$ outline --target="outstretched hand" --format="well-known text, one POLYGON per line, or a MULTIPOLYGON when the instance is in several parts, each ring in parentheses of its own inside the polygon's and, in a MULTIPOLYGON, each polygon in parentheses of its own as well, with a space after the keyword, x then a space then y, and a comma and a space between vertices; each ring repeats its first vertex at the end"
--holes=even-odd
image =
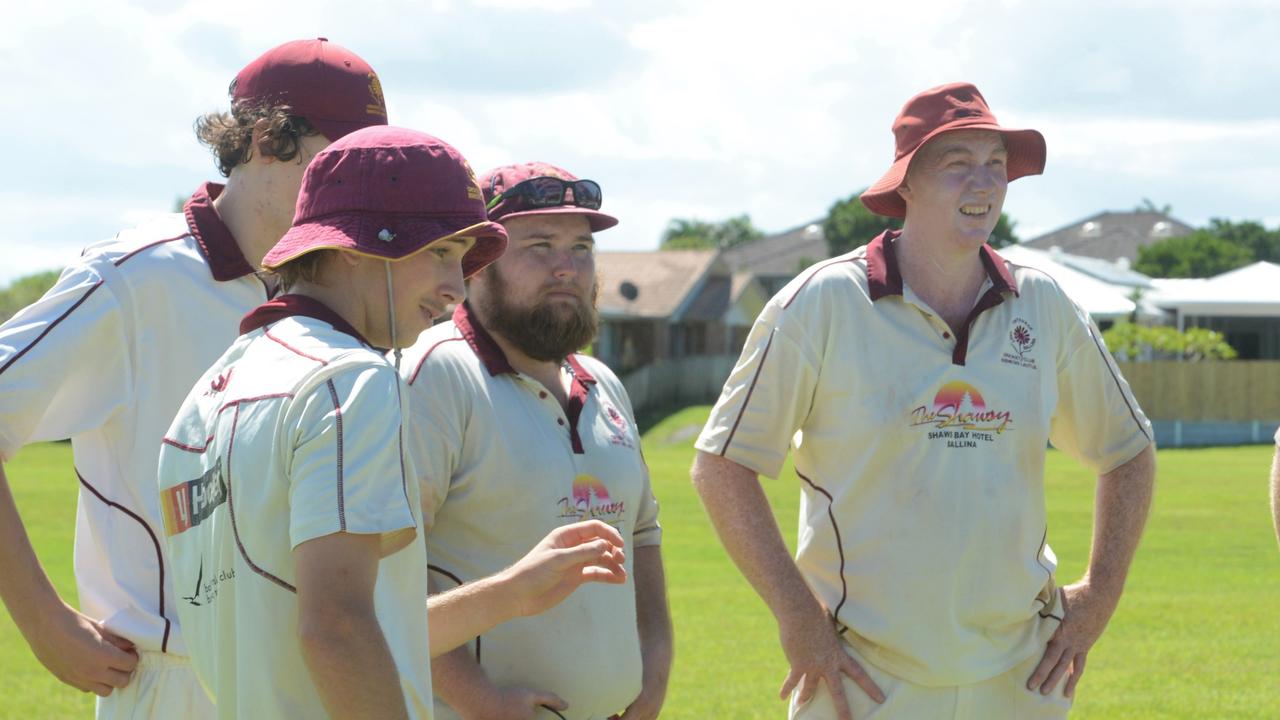
POLYGON ((560 603, 585 582, 620 584, 625 582, 623 539, 616 529, 598 520, 591 520, 560 527, 554 530, 519 561, 503 572, 505 584, 517 605, 519 616, 536 615, 560 603))

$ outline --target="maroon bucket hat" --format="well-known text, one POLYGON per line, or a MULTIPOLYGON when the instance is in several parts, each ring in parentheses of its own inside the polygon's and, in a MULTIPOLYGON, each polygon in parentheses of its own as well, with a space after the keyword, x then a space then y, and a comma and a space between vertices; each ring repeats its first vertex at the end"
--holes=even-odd
POLYGON ((1046 160, 1046 146, 1044 138, 1038 131, 1027 129, 1009 129, 1001 127, 978 89, 970 83, 952 83, 927 90, 910 99, 894 121, 893 130, 896 140, 895 161, 884 175, 860 196, 862 203, 875 214, 893 217, 906 217, 906 204, 897 191, 905 179, 910 163, 916 152, 930 140, 944 133, 959 130, 992 130, 1002 134, 1007 152, 1007 180, 1012 181, 1023 176, 1043 173, 1046 160))
POLYGON ((389 126, 375 126, 353 132, 315 155, 305 171, 291 228, 264 257, 262 267, 272 270, 302 255, 321 249, 338 249, 387 260, 405 259, 439 240, 468 236, 477 239, 462 261, 464 276, 470 277, 498 258, 506 248, 506 231, 498 224, 487 220, 482 193, 468 163, 456 149, 441 140, 421 132, 389 126))
POLYGON ((351 132, 366 127, 387 124, 387 113, 380 81, 369 64, 352 52, 323 38, 287 42, 268 51, 241 70, 233 81, 230 89, 233 105, 256 104, 289 105, 292 114, 306 119, 330 141, 336 141, 351 132))
POLYGON ((480 179, 490 220, 498 221, 513 217, 540 214, 579 214, 587 217, 592 232, 597 232, 616 226, 619 221, 614 217, 599 211, 601 196, 599 185, 592 180, 581 180, 562 168, 543 162, 528 162, 499 167, 486 172, 480 179), (552 178, 563 181, 563 185, 572 187, 577 183, 584 183, 580 198, 577 190, 564 190, 554 204, 543 204, 550 201, 545 198, 535 198, 533 194, 521 191, 517 186, 539 178, 552 178))

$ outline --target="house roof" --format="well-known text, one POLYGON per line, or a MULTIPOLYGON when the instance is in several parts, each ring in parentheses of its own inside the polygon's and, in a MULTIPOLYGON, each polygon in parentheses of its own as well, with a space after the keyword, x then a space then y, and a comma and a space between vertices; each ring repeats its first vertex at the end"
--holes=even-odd
POLYGON ((724 251, 722 257, 733 272, 749 272, 757 275, 793 277, 808 265, 827 258, 830 254, 821 229, 823 220, 819 219, 783 232, 731 247, 724 251))
MULTIPOLYGON (((668 318, 676 312, 700 283, 716 259, 717 250, 666 250, 635 252, 596 252, 596 267, 601 279, 599 307, 603 315, 651 318, 668 318), (639 291, 634 301, 624 298, 620 288, 625 281, 631 283, 639 291)), ((725 295, 729 290, 726 277, 725 295)), ((700 292, 697 301, 706 293, 700 292)))
POLYGON ((1037 269, 1051 276, 1067 295, 1094 318, 1117 318, 1129 315, 1135 310, 1135 303, 1125 295, 1127 289, 1107 283, 1064 264, 1052 253, 1020 246, 1010 246, 996 251, 1011 263, 1037 269))
POLYGON ((1153 279, 1156 290, 1151 295, 1151 301, 1162 307, 1178 311, 1184 315, 1209 316, 1280 316, 1280 297, 1275 290, 1280 284, 1280 265, 1260 260, 1252 264, 1205 279, 1153 279))
POLYGON ((1068 253, 1113 261, 1126 257, 1131 262, 1137 259, 1138 249, 1167 238, 1188 235, 1194 228, 1163 213, 1148 211, 1105 211, 1027 241, 1021 244, 1035 249, 1046 250, 1056 246, 1068 253))

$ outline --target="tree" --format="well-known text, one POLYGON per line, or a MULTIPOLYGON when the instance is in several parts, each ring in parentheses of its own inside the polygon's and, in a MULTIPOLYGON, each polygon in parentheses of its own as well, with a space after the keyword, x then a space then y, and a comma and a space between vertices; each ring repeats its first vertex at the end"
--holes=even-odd
POLYGON ((1188 328, 1184 333, 1170 326, 1143 326, 1121 320, 1103 333, 1103 340, 1110 351, 1119 360, 1164 359, 1181 359, 1190 361, 1234 359, 1238 354, 1225 340, 1221 333, 1203 328, 1188 328))
POLYGON ((1138 249, 1138 258, 1133 269, 1152 277, 1167 278, 1199 278, 1210 277, 1254 262, 1254 252, 1247 246, 1221 236, 1211 229, 1201 229, 1184 236, 1169 238, 1138 249))
POLYGON ((823 232, 831 256, 839 256, 864 245, 885 230, 896 230, 902 228, 902 220, 878 215, 867 209, 858 198, 864 192, 860 190, 848 198, 836 201, 830 208, 827 216, 823 223, 823 232))
POLYGON ((724 249, 762 238, 765 233, 754 227, 747 213, 716 223, 693 219, 678 218, 671 220, 663 234, 660 248, 666 250, 681 249, 724 249))
POLYGON ((22 277, 14 281, 8 286, 0 290, 0 323, 6 321, 23 308, 33 303, 37 300, 54 285, 60 273, 56 271, 47 271, 22 277))
MULTIPOLYGON (((823 228, 831 256, 841 255, 865 244, 885 230, 896 230, 902 227, 902 219, 877 215, 866 208, 859 199, 863 191, 858 191, 848 198, 836 201, 829 210, 823 228)), ((1015 233, 1016 222, 1003 211, 988 241, 992 247, 999 248, 1018 243, 1019 239, 1015 233)))
POLYGON ((1135 212, 1145 212, 1158 213, 1166 216, 1172 214, 1172 205, 1168 204, 1161 206, 1157 206, 1153 201, 1148 198, 1144 197, 1138 205, 1134 207, 1135 212))

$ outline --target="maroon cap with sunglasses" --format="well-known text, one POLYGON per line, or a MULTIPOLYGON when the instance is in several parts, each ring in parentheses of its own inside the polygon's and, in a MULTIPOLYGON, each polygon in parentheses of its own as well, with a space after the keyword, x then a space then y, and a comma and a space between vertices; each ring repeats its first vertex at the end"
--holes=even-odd
POLYGON ((544 162, 529 162, 499 167, 486 172, 480 179, 490 220, 499 222, 511 217, 540 214, 578 214, 587 217, 592 233, 607 229, 619 224, 617 219, 599 211, 602 201, 602 194, 598 184, 590 180, 581 180, 562 168, 544 162))
POLYGON ((287 42, 268 51, 241 70, 233 81, 230 89, 233 105, 288 105, 291 114, 305 119, 330 141, 335 141, 354 131, 365 127, 387 124, 387 113, 379 79, 369 64, 352 52, 323 38, 287 42))
POLYGON ((481 192, 470 166, 458 151, 445 142, 422 132, 382 125, 355 131, 316 154, 305 170, 292 226, 261 261, 264 268, 275 269, 298 257, 320 249, 334 249, 394 261, 410 256, 436 242, 466 236, 475 237, 475 243, 462 260, 464 276, 469 277, 497 259, 506 248, 507 236, 503 226, 487 220, 481 192))

